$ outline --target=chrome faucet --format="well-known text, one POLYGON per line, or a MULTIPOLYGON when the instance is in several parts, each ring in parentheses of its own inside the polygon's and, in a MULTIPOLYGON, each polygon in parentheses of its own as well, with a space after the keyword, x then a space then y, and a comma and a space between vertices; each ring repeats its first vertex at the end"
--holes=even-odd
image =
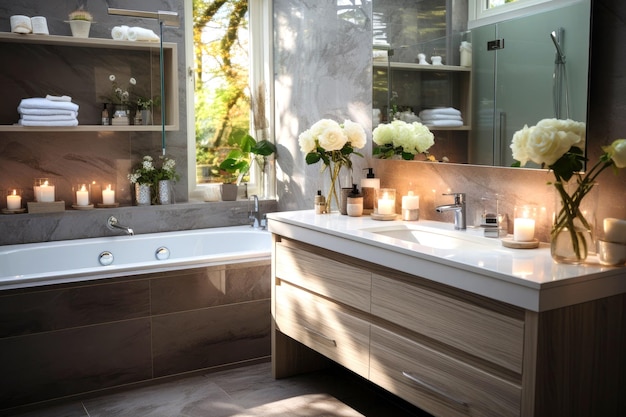
POLYGON ((442 213, 440 212, 454 211, 454 221, 455 229, 460 230, 466 230, 466 208, 465 193, 451 193, 442 195, 450 195, 454 196, 454 204, 444 205, 439 206, 435 208, 436 211, 442 213))
POLYGON ((116 217, 112 216, 110 216, 107 220, 107 226, 110 230, 119 229, 124 230, 128 235, 133 236, 134 232, 132 228, 125 226, 120 225, 116 217))
POLYGON ((259 201, 257 195, 252 195, 251 198, 254 203, 253 211, 252 209, 249 213, 249 218, 252 222, 251 226, 258 229, 258 228, 265 229, 266 225, 266 216, 261 213, 259 206, 259 201))

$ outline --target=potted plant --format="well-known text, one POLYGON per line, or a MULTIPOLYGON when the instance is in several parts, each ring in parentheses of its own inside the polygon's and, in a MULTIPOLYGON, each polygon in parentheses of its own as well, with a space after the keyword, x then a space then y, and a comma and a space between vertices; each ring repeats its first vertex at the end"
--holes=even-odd
POLYGON ((257 141, 247 133, 241 140, 237 148, 230 151, 226 158, 219 166, 220 169, 230 174, 222 188, 222 199, 226 201, 236 200, 237 188, 243 178, 248 172, 250 168, 249 155, 251 154, 263 173, 267 164, 267 158, 276 151, 275 145, 267 140, 257 141), (224 198, 225 190, 228 198, 224 198), (234 198, 231 197, 234 192, 234 198))
POLYGON ((89 36, 90 27, 93 21, 93 16, 81 6, 76 10, 72 12, 68 15, 72 36, 79 38, 88 38, 89 36))
POLYGON ((152 112, 153 108, 159 106, 159 96, 152 97, 154 98, 139 97, 136 103, 137 105, 138 115, 141 119, 141 123, 144 125, 152 125, 152 112))

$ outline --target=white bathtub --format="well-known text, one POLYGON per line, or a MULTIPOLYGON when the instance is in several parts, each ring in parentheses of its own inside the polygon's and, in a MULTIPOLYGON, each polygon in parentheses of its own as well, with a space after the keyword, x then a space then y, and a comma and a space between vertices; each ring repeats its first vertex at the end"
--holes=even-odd
POLYGON ((215 265, 270 259, 271 249, 271 235, 268 231, 254 229, 249 226, 226 227, 174 232, 156 233, 131 236, 116 236, 86 239, 28 244, 0 246, 0 290, 97 279, 215 265), (106 266, 107 260, 112 262, 106 266))

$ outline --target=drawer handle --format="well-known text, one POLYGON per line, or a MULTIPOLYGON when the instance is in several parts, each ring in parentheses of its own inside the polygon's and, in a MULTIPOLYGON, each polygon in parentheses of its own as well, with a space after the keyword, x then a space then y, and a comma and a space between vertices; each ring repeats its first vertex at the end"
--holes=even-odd
POLYGON ((417 384, 455 403, 465 408, 469 407, 468 403, 453 397, 444 391, 420 379, 413 374, 409 372, 403 371, 402 374, 407 378, 417 384))
POLYGON ((333 339, 319 332, 309 328, 305 326, 303 326, 306 331, 324 339, 331 343, 332 345, 336 347, 337 345, 336 341, 333 339))

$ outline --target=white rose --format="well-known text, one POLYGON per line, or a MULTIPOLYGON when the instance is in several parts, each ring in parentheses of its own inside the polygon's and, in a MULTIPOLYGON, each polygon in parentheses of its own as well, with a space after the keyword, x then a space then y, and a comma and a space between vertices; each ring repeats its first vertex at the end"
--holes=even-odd
POLYGON ((337 123, 336 126, 329 126, 319 135, 318 139, 319 145, 327 151, 341 150, 347 142, 347 137, 344 132, 342 128, 337 123))
POLYGON ((319 140, 319 136, 326 130, 329 128, 340 128, 339 124, 335 121, 330 119, 322 119, 312 125, 310 129, 313 137, 319 140))
POLYGON ((529 159, 530 159, 526 149, 528 141, 529 136, 532 128, 529 128, 526 124, 522 129, 516 132, 513 137, 510 147, 512 150, 512 155, 515 160, 520 161, 520 166, 525 166, 529 159))
POLYGON ((389 124, 381 124, 375 128, 373 132, 373 140, 376 144, 381 146, 384 145, 389 144, 393 142, 394 130, 393 126, 389 124))
POLYGON ((315 151, 316 147, 315 139, 312 134, 311 130, 307 130, 301 133, 298 140, 302 152, 307 154, 311 152, 315 151))
POLYGON ((603 147, 603 150, 608 153, 617 168, 626 168, 626 139, 616 139, 611 145, 607 147, 603 147))
POLYGON ((570 149, 571 143, 568 139, 566 132, 560 131, 556 131, 536 125, 531 131, 529 135, 526 148, 529 159, 539 164, 544 164, 547 166, 551 166, 570 149))
POLYGON ((343 125, 345 134, 352 147, 359 149, 364 147, 366 143, 366 136, 365 132, 363 128, 360 124, 353 122, 349 120, 345 120, 343 125))

